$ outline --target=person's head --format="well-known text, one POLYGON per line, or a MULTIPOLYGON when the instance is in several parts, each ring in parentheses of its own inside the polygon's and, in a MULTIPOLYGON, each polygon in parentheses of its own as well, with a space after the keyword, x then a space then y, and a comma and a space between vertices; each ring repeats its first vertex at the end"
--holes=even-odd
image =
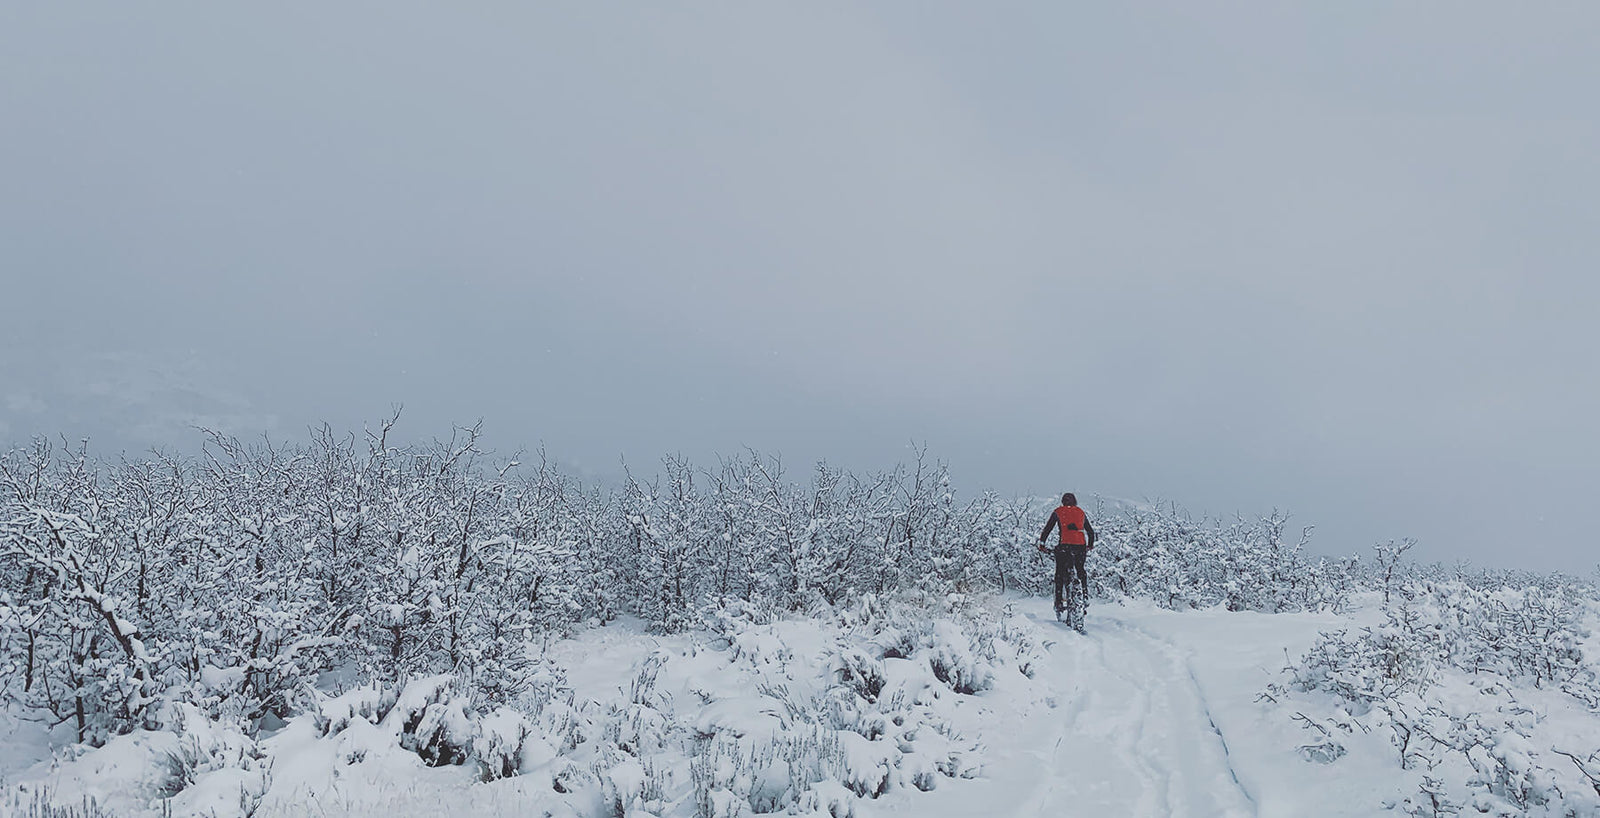
POLYGON ((1062 494, 1062 504, 1065 506, 1076 506, 1077 502, 1074 494, 1070 492, 1062 494))

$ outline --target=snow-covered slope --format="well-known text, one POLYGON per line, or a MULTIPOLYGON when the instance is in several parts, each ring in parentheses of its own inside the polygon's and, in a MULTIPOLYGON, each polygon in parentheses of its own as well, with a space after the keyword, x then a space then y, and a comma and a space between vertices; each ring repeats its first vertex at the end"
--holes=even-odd
MULTIPOLYGON (((706 629, 672 636, 652 635, 635 619, 587 629, 546 649, 552 687, 537 714, 469 719, 452 707, 447 679, 421 679, 385 702, 375 687, 325 694, 320 709, 257 741, 192 718, 188 729, 119 736, 101 748, 5 769, 9 812, 23 815, 42 791, 57 803, 79 804, 87 794, 109 814, 404 816, 408 815, 741 816, 763 811, 855 816, 1367 816, 1392 808, 1424 814, 1415 800, 1422 764, 1399 765, 1390 735, 1352 730, 1336 755, 1310 751, 1317 733, 1303 724, 1330 700, 1284 702, 1264 693, 1328 631, 1378 626, 1382 600, 1368 593, 1346 614, 1162 610, 1147 602, 1097 603, 1083 635, 1054 622, 1046 599, 1019 597, 864 604, 794 619, 735 610, 706 629), (451 733, 501 741, 515 775, 487 782, 481 765, 425 765, 419 746, 451 733)), ((1565 741, 1600 743, 1600 719, 1578 706, 1561 711, 1565 741)), ((1555 810, 1498 813, 1590 815, 1597 801, 1580 792, 1564 793, 1555 810)), ((1525 758, 1555 758, 1548 749, 1529 744, 1525 758)), ((1442 706, 1471 709, 1476 702, 1444 699, 1442 706)), ((1530 709, 1550 705, 1528 690, 1530 709)), ((1447 758, 1435 752, 1428 770, 1447 758)), ((1451 793, 1457 806, 1471 794, 1451 793)))
POLYGON ((991 701, 989 717, 969 726, 989 748, 984 778, 954 786, 937 804, 908 804, 895 814, 949 815, 1216 816, 1369 815, 1377 808, 1371 787, 1399 781, 1367 781, 1363 798, 1352 800, 1344 787, 1294 754, 1304 740, 1292 723, 1279 719, 1256 701, 1262 684, 1283 666, 1285 653, 1296 654, 1341 617, 1315 614, 1268 615, 1211 610, 1179 614, 1146 605, 1100 605, 1091 610, 1087 635, 1075 633, 1051 621, 1046 600, 1019 602, 1046 641, 1048 656, 1036 678, 1042 683, 1042 701, 991 701))

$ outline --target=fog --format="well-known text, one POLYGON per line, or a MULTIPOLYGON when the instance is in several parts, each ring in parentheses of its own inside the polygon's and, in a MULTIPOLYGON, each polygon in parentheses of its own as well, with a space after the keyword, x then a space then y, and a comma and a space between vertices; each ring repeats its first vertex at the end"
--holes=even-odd
POLYGON ((886 468, 921 445, 951 465, 959 491, 1170 499, 1200 515, 1289 511, 1324 553, 1366 552, 1375 541, 1414 536, 1421 559, 1586 572, 1594 568, 1586 509, 1600 487, 1596 307, 1600 302, 1600 120, 1588 100, 1600 83, 1600 7, 1428 3, 1283 6, 1155 4, 1126 8, 911 3, 614 7, 586 4, 289 3, 251 9, 203 4, 8 4, 0 21, 0 442, 63 434, 107 453, 194 444, 196 426, 289 439, 322 422, 357 429, 404 404, 402 429, 425 438, 481 418, 496 449, 537 448, 599 480, 677 452, 705 462, 750 447, 782 455, 799 477, 817 458, 858 469, 886 468))

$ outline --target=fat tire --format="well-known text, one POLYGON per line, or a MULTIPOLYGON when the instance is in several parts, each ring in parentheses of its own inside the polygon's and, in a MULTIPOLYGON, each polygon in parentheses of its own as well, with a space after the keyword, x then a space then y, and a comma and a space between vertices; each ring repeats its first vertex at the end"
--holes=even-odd
POLYGON ((1086 589, 1082 588, 1080 583, 1075 578, 1069 583, 1066 603, 1067 607, 1067 622, 1072 628, 1080 633, 1085 633, 1086 599, 1086 589))

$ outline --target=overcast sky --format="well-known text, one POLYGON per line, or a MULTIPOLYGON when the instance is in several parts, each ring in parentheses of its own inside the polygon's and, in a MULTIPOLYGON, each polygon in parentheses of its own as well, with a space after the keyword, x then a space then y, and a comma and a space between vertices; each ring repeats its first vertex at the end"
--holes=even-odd
POLYGON ((195 422, 246 435, 296 436, 315 421, 351 428, 405 403, 404 428, 428 437, 482 416, 495 447, 537 446, 597 476, 679 452, 701 461, 748 447, 782 453, 800 478, 815 458, 872 469, 905 459, 913 439, 950 464, 960 491, 1165 498, 1199 513, 1290 511, 1325 553, 1367 552, 1380 539, 1416 537, 1422 559, 1588 572, 1596 565, 1591 514, 1600 485, 1600 330, 1600 5, 1589 3, 1031 3, 414 4, 0 3, 0 441, 61 432, 107 451, 193 443, 195 422))

